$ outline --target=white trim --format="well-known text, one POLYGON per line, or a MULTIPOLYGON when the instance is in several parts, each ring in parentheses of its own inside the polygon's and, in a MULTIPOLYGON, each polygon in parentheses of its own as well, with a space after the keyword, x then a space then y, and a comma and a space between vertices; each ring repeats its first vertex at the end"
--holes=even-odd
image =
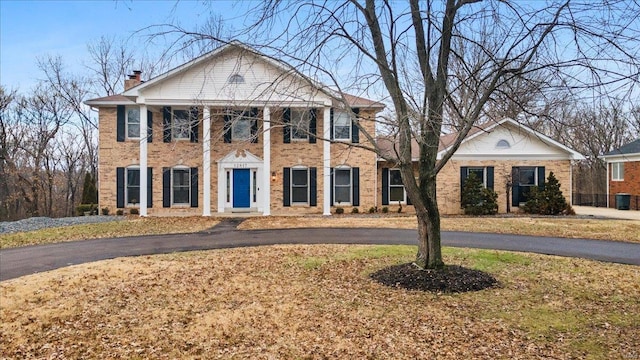
POLYGON ((323 109, 323 138, 328 140, 323 141, 323 174, 322 178, 323 188, 323 215, 327 216, 331 216, 331 202, 330 195, 331 191, 330 180, 331 175, 330 171, 331 165, 331 144, 329 140, 331 135, 330 122, 330 112, 331 104, 326 104, 323 109))
POLYGON ((204 105, 203 110, 203 186, 203 216, 211 216, 211 129, 210 108, 204 105))
MULTIPOLYGON (((388 194, 388 199, 389 205, 399 204, 397 200, 391 200, 391 186, 392 188, 391 179, 391 171, 396 171, 400 172, 401 170, 398 168, 389 168, 389 176, 387 192, 388 194)), ((403 194, 403 198, 405 198, 399 203, 404 205, 407 204, 407 198, 408 198, 405 185, 402 183, 403 194)), ((395 187, 400 187, 397 185, 392 185, 395 187)))
POLYGON ((147 159, 148 151, 147 147, 148 143, 147 114, 147 106, 143 104, 139 108, 140 130, 140 138, 139 142, 140 146, 140 205, 139 214, 142 218, 147 216, 147 185, 148 181, 147 176, 147 159))
POLYGON ((620 162, 629 162, 640 161, 640 153, 633 153, 631 154, 618 154, 614 155, 602 156, 600 158, 605 160, 607 163, 620 162))
MULTIPOLYGON (((334 206, 351 206, 353 203, 353 174, 352 170, 353 168, 346 165, 341 165, 334 167, 333 176, 333 200, 334 206), (339 202, 335 201, 336 193, 336 186, 338 186, 336 180, 336 171, 348 171, 349 175, 348 177, 349 179, 349 201, 345 202, 339 202)), ((343 187, 345 186, 340 186, 343 187)))
POLYGON ((270 122, 271 116, 269 107, 263 107, 263 167, 262 188, 263 216, 270 216, 270 207, 271 197, 270 199, 271 183, 271 141, 270 122))
POLYGON ((265 196, 261 196, 260 191, 264 190, 264 181, 269 178, 264 174, 264 160, 254 155, 246 150, 240 150, 236 151, 232 151, 218 161, 218 212, 223 213, 226 211, 233 211, 233 169, 245 169, 250 170, 250 211, 261 211, 263 207, 263 203, 265 196), (230 173, 230 190, 231 192, 229 202, 226 201, 227 189, 226 174, 228 170, 230 173), (254 195, 253 177, 252 172, 256 170, 256 181, 263 182, 256 184, 255 189, 258 193, 254 195))
POLYGON ((624 181, 624 162, 618 161, 616 162, 611 162, 611 181, 617 182, 621 182, 624 181), (616 171, 614 171, 614 166, 618 167, 617 168, 616 171), (622 166, 622 169, 620 169, 620 166, 622 166))
MULTIPOLYGON (((138 207, 139 209, 141 202, 136 203, 132 203, 128 202, 129 194, 128 187, 129 171, 132 170, 138 170, 140 173, 140 166, 138 165, 131 165, 124 168, 124 207, 127 208, 133 207, 132 208, 138 207)), ((139 177, 139 182, 138 187, 141 188, 140 181, 141 183, 140 174, 139 177)), ((141 194, 139 189, 138 194, 139 192, 138 196, 139 198, 141 194)))

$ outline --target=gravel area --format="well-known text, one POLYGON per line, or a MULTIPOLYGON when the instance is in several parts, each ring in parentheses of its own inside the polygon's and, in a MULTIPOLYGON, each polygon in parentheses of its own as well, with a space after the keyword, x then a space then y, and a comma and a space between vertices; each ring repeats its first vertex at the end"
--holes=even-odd
POLYGON ((60 218, 38 217, 34 217, 11 222, 0 222, 0 234, 31 231, 46 228, 58 227, 92 223, 98 223, 122 220, 127 217, 121 216, 107 216, 99 215, 97 216, 84 216, 60 218))

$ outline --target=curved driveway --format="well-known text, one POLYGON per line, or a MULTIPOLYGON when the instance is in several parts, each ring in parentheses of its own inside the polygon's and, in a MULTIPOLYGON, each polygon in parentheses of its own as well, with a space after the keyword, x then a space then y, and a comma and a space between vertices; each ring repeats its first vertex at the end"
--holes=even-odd
MULTIPOLYGON (((237 223, 226 221, 207 231, 189 234, 158 235, 88 240, 14 248, 0 250, 0 281, 77 264, 120 257, 145 255, 189 251, 280 244, 398 244, 417 245, 417 234, 416 230, 375 229, 359 228, 337 229, 321 229, 317 228, 274 230, 234 230, 237 223)), ((573 239, 480 233, 454 232, 442 232, 443 246, 464 247, 529 252, 582 258, 626 264, 640 265, 640 244, 620 242, 583 239, 573 239)))

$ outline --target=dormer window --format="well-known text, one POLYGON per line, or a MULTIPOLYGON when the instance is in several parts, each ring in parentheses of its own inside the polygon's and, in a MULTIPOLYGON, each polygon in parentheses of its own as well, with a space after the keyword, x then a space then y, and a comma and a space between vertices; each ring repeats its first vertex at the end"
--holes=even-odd
POLYGON ((241 84, 245 82, 245 80, 243 76, 239 74, 232 74, 228 79, 228 83, 233 84, 241 84))
POLYGON ((501 149, 507 149, 511 147, 510 143, 506 140, 502 139, 498 141, 496 145, 496 148, 501 149))

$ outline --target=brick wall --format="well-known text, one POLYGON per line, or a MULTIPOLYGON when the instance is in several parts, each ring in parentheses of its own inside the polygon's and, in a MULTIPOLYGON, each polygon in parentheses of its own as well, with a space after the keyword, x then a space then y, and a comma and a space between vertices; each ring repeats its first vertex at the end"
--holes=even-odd
POLYGON ((612 180, 612 164, 609 164, 609 178, 610 194, 623 193, 627 193, 635 195, 640 195, 640 162, 636 161, 637 162, 624 162, 623 181, 616 181, 612 180))
MULTIPOLYGON (((545 181, 551 171, 559 181, 564 195, 569 203, 570 197, 570 160, 539 161, 527 160, 476 160, 470 161, 464 160, 450 160, 437 176, 437 200, 441 214, 462 214, 464 210, 460 209, 460 166, 477 167, 494 166, 494 190, 498 195, 498 213, 505 213, 507 205, 506 183, 511 174, 512 166, 545 166, 545 181)), ((381 197, 382 167, 393 167, 391 164, 381 162, 377 177, 378 181, 378 206, 383 207, 381 197)), ((391 213, 397 211, 398 204, 387 205, 391 213)), ((403 205, 403 211, 412 212, 414 207, 403 205)), ((518 211, 517 207, 512 207, 512 211, 518 211)), ((414 170, 417 175, 417 170, 414 165, 414 170)))

